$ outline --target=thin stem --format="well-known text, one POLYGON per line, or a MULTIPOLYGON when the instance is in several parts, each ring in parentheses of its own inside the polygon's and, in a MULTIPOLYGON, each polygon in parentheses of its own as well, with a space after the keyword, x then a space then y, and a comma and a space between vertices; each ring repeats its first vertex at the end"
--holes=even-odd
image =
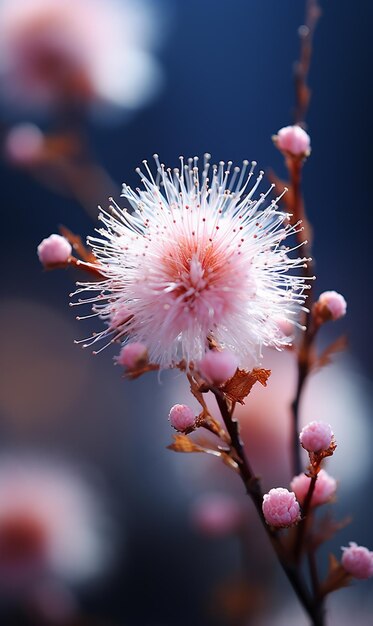
POLYGON ((311 504, 312 497, 316 486, 317 474, 315 474, 311 479, 308 491, 306 495, 302 509, 302 519, 298 526, 298 530, 296 540, 294 552, 296 561, 298 562, 301 555, 302 548, 305 535, 309 520, 309 515, 311 504))
POLYGON ((279 563, 292 586, 298 598, 310 617, 312 621, 313 626, 324 626, 323 616, 315 606, 312 598, 305 584, 299 568, 295 565, 288 563, 286 557, 283 546, 278 535, 277 531, 267 524, 262 509, 263 495, 259 480, 255 474, 247 458, 240 436, 238 423, 236 419, 232 417, 232 412, 223 393, 217 388, 210 388, 215 397, 224 422, 231 439, 231 443, 239 469, 241 478, 248 494, 252 500, 257 511, 262 524, 270 540, 278 559, 279 563))

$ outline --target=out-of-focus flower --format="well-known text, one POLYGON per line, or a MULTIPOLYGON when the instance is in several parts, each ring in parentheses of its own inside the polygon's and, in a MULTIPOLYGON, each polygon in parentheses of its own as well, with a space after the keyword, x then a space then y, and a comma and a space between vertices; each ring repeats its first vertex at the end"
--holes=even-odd
POLYGON ((182 432, 194 426, 195 422, 195 415, 191 408, 187 405, 175 404, 171 409, 169 415, 169 419, 172 426, 178 431, 182 432))
POLYGON ((236 499, 225 494, 213 493, 209 493, 197 499, 194 503, 191 510, 191 520, 196 529, 205 534, 211 536, 222 536, 236 532, 243 523, 244 517, 242 508, 236 499))
POLYGON ((292 526, 300 520, 300 507, 293 492, 289 492, 286 488, 273 488, 268 493, 263 496, 263 503, 262 508, 265 519, 268 524, 278 528, 292 526))
POLYGON ((217 384, 221 384, 233 376, 237 369, 238 363, 237 356, 228 350, 224 350, 220 352, 215 350, 210 350, 198 364, 198 370, 204 379, 209 382, 217 384))
POLYGON ((24 123, 17 125, 10 129, 5 139, 4 146, 5 154, 9 161, 18 166, 26 166, 31 165, 38 161, 44 146, 44 136, 41 130, 36 125, 29 123, 24 123))
POLYGON ((0 7, 0 74, 3 93, 9 101, 20 107, 46 107, 71 100, 75 102, 108 103, 131 109, 135 108, 152 95, 159 81, 160 72, 157 64, 149 52, 155 28, 149 9, 145 3, 125 0, 2 0, 0 7))
POLYGON ((346 314, 347 306, 346 300, 342 295, 335 291, 326 291, 321 294, 318 300, 315 304, 313 310, 314 315, 319 318, 324 322, 330 320, 336 321, 346 314))
POLYGON ((37 249, 38 256, 40 261, 44 266, 48 266, 67 262, 72 252, 71 244, 68 242, 66 238, 57 234, 53 234, 42 240, 37 249))
POLYGON ((310 153, 310 137, 299 125, 282 127, 273 138, 276 145, 280 150, 286 153, 287 152, 295 156, 308 156, 310 153))
POLYGON ((86 292, 99 292, 92 310, 104 319, 110 321, 119 304, 129 307, 130 316, 119 328, 111 326, 85 344, 90 345, 107 336, 126 336, 132 341, 144 343, 147 347, 150 361, 163 367, 171 367, 181 360, 198 363, 208 350, 208 338, 234 353, 242 367, 252 367, 260 356, 263 345, 271 345, 280 349, 289 343, 276 323, 279 318, 293 318, 305 301, 306 278, 290 273, 306 266, 304 258, 291 259, 283 241, 297 229, 290 225, 286 214, 280 212, 274 200, 265 207, 265 200, 270 190, 257 200, 251 200, 263 176, 261 172, 251 190, 249 186, 255 164, 248 169, 248 162, 244 161, 242 170, 224 162, 211 168, 207 154, 202 172, 198 168, 198 158, 189 159, 187 165, 180 157, 180 169, 166 170, 155 154, 157 172, 155 180, 145 161, 146 175, 139 169, 144 188, 135 192, 125 184, 122 193, 134 208, 134 214, 116 207, 109 213, 104 212, 99 216, 105 227, 99 231, 101 238, 89 238, 105 280, 98 283, 80 283, 76 293, 86 292))
POLYGON ((305 426, 301 431, 299 437, 300 442, 303 448, 310 452, 318 452, 329 448, 333 439, 333 432, 329 424, 319 421, 312 421, 305 426))
POLYGON ((368 550, 368 548, 362 546, 358 546, 355 542, 350 542, 348 547, 342 547, 343 553, 341 563, 345 570, 354 577, 358 579, 365 579, 373 577, 373 552, 368 550))
POLYGON ((36 460, 29 457, 22 458, 9 456, 0 460, 0 578, 2 583, 15 588, 36 583, 39 578, 50 576, 72 582, 78 582, 98 573, 104 564, 107 554, 106 540, 103 535, 105 520, 96 498, 81 478, 66 467, 36 460))
POLYGON ((116 362, 120 365, 129 369, 133 369, 142 363, 145 363, 147 359, 147 350, 145 345, 141 343, 137 342, 132 342, 134 343, 129 343, 122 347, 120 354, 116 358, 116 362))
MULTIPOLYGON (((316 506, 324 504, 330 501, 330 500, 335 494, 337 486, 337 481, 324 470, 322 468, 317 476, 315 486, 311 500, 311 505, 316 506)), ((311 478, 306 475, 307 474, 302 473, 292 479, 290 486, 291 489, 295 494, 298 501, 303 504, 309 489, 311 478)))

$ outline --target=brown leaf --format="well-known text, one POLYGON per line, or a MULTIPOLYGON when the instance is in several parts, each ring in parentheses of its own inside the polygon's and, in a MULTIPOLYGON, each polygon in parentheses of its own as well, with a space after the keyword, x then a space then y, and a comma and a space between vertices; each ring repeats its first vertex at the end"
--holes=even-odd
POLYGON ((320 590, 320 595, 324 596, 332 592, 347 586, 349 585, 352 579, 352 575, 348 574, 334 555, 330 553, 329 558, 329 569, 328 576, 322 584, 320 590))
POLYGON ((348 341, 346 335, 341 335, 343 336, 338 337, 334 342, 325 349, 317 360, 315 364, 315 368, 320 368, 330 363, 334 354, 338 352, 344 351, 348 345, 348 341))
POLYGON ((211 447, 205 447, 210 444, 202 445, 194 441, 184 434, 178 434, 174 435, 174 442, 166 448, 178 452, 188 453, 193 452, 206 453, 220 458, 223 462, 226 465, 235 471, 238 471, 238 465, 234 459, 230 455, 228 451, 221 449, 215 449, 211 447))
POLYGON ((89 249, 84 245, 80 236, 75 234, 66 227, 62 225, 59 228, 60 234, 68 240, 72 247, 75 253, 78 254, 81 259, 86 262, 89 263, 97 264, 97 259, 89 249))
POLYGON ((250 392, 253 386, 256 382, 260 382, 263 386, 267 386, 267 381, 271 373, 271 370, 261 369, 254 369, 250 372, 238 368, 233 377, 228 380, 221 389, 228 399, 234 402, 238 402, 244 405, 244 399, 250 392))

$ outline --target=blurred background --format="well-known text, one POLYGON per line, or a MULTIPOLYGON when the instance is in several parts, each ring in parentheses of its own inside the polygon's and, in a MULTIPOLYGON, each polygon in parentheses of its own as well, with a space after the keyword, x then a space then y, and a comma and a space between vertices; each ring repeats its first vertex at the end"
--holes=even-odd
MULTIPOLYGON (((98 329, 93 321, 77 322, 68 297, 80 275, 74 271, 44 272, 35 253, 38 243, 63 224, 84 238, 94 230, 98 204, 107 205, 110 194, 120 203, 121 182, 137 185, 136 165, 156 152, 172 167, 180 154, 191 156, 211 152, 214 160, 256 159, 262 168, 286 177, 282 156, 273 145, 270 137, 293 120, 294 95, 292 67, 299 54, 298 28, 304 21, 305 3, 298 0, 234 0, 230 2, 165 0, 0 0, 0 125, 2 158, 0 169, 3 208, 0 383, 0 624, 90 624, 114 626, 197 626, 214 625, 302 626, 308 623, 275 563, 238 480, 214 459, 168 452, 172 434, 167 418, 170 405, 188 400, 184 380, 172 373, 152 374, 133 382, 123 380, 110 348, 96 357, 72 343, 98 329)), ((369 235, 372 224, 368 186, 370 174, 370 28, 373 8, 366 2, 361 12, 347 0, 320 2, 323 12, 316 31, 309 81, 313 93, 306 126, 312 140, 312 154, 304 168, 304 197, 315 232, 314 253, 318 278, 317 292, 335 288, 348 301, 348 315, 323 333, 321 344, 347 332, 350 349, 308 382, 302 407, 302 422, 320 418, 332 422, 339 446, 327 469, 341 482, 334 514, 340 519, 352 514, 352 522, 328 545, 336 554, 350 539, 371 547, 372 496, 371 343, 369 272, 371 261, 369 235)), ((291 478, 286 460, 288 403, 296 379, 292 355, 266 353, 264 365, 274 369, 269 390, 255 390, 250 408, 240 411, 246 444, 267 489, 291 478)), ((372 604, 369 581, 337 593, 330 602, 330 624, 371 624, 372 604)))

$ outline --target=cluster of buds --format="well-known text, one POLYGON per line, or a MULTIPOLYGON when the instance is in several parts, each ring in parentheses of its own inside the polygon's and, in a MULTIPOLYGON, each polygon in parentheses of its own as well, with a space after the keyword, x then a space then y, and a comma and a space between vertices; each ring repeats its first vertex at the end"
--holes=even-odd
MULTIPOLYGON (((303 448, 308 451, 310 462, 307 473, 303 473, 293 478, 290 484, 291 491, 281 487, 271 489, 263 498, 262 510, 266 522, 275 529, 288 528, 304 521, 313 508, 332 502, 337 488, 337 481, 320 467, 324 458, 333 455, 336 446, 331 425, 317 420, 307 424, 300 433, 299 440, 303 448)), ((360 579, 373 577, 373 553, 364 547, 350 541, 349 547, 342 547, 343 554, 341 562, 338 566, 341 580, 349 576, 360 579)))

